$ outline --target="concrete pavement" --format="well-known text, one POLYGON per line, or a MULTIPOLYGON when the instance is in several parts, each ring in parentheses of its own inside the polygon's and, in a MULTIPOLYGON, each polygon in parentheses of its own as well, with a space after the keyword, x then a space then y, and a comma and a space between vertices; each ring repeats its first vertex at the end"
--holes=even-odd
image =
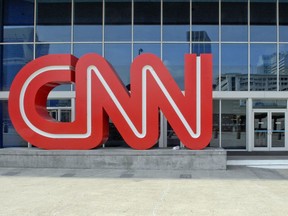
POLYGON ((36 169, 0 168, 0 216, 31 215, 52 216, 75 215, 194 215, 198 216, 221 215, 239 215, 243 216, 250 215, 288 216, 288 169, 263 169, 240 166, 231 166, 227 170, 213 171, 209 170, 203 171, 163 171, 128 170, 66 169, 36 169))

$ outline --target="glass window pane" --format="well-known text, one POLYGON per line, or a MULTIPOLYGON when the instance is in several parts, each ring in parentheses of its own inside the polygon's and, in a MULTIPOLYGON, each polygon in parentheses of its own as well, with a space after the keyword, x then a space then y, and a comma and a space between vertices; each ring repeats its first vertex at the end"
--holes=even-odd
MULTIPOLYGON (((4 77, 3 79, 4 75, 4 65, 3 50, 3 45, 0 45, 0 91, 4 91, 4 85, 5 87, 4 82, 5 84, 4 79, 4 77)), ((7 74, 7 71, 6 72, 7 74)))
POLYGON ((194 53, 198 55, 207 53, 207 54, 211 53, 213 58, 213 90, 220 90, 218 89, 219 79, 219 48, 218 44, 206 43, 192 43, 192 53, 194 53))
POLYGON ((246 44, 222 44, 221 59, 221 90, 224 91, 248 91, 248 45, 246 44))
POLYGON ((70 48, 70 44, 37 44, 36 47, 36 58, 38 58, 38 57, 50 54, 69 54, 71 53, 70 48))
POLYGON ((280 44, 279 49, 280 49, 279 58, 279 79, 280 83, 279 89, 282 91, 288 91, 288 44, 280 44))
POLYGON ((0 130, 0 147, 2 146, 3 148, 10 147, 27 147, 28 145, 28 143, 20 137, 16 131, 10 119, 8 111, 8 102, 6 101, 0 101, 0 130))
POLYGON ((105 44, 105 57, 112 66, 113 67, 115 71, 121 79, 125 86, 126 85, 130 84, 130 75, 131 55, 131 44, 105 44))
POLYGON ((74 55, 79 58, 84 55, 90 53, 96 53, 100 55, 102 55, 102 44, 88 44, 84 43, 86 44, 74 44, 74 55))
POLYGON ((36 41, 43 42, 49 42, 60 41, 71 42, 71 0, 64 0, 59 2, 55 1, 50 2, 45 0, 37 0, 37 25, 36 29, 37 35, 36 41))
POLYGON ((251 36, 251 41, 274 41, 276 42, 276 10, 276 1, 272 0, 270 0, 263 2, 255 0, 252 0, 250 6, 250 20, 251 28, 250 26, 251 36))
POLYGON ((131 33, 132 29, 131 22, 131 1, 121 2, 111 0, 105 2, 105 40, 108 41, 131 41, 131 33))
POLYGON ((288 42, 288 0, 280 0, 279 3, 279 33, 280 41, 283 42, 288 42))
MULTIPOLYGON (((69 54, 71 53, 70 48, 70 44, 39 44, 37 45, 36 46, 36 58, 46 55, 51 54, 69 54)), ((71 90, 71 86, 70 84, 66 84, 64 85, 60 85, 53 89, 53 91, 69 91, 71 90)))
POLYGON ((71 107, 71 100, 69 99, 64 99, 60 100, 47 100, 47 102, 46 106, 49 107, 71 107))
POLYGON ((256 99, 258 100, 253 100, 253 108, 264 109, 272 109, 270 108, 274 109, 276 108, 281 109, 285 109, 287 106, 287 101, 285 100, 264 100, 256 99))
POLYGON ((4 45, 2 46, 3 54, 3 63, 2 67, 0 71, 2 74, 2 79, 0 82, 1 89, 4 91, 8 91, 10 88, 12 82, 17 73, 21 70, 21 68, 33 59, 33 45, 29 44, 16 44, 14 45, 4 45))
POLYGON ((263 147, 267 148, 268 146, 268 113, 266 112, 255 112, 254 115, 254 147, 257 148, 263 148, 263 147))
POLYGON ((188 53, 189 53, 189 45, 188 43, 186 44, 163 44, 163 61, 165 65, 166 66, 181 90, 184 90, 184 55, 188 53))
POLYGON ((222 41, 247 41, 248 39, 248 1, 246 0, 239 1, 235 0, 222 0, 221 7, 221 24, 222 22, 221 29, 222 33, 221 34, 222 41))
POLYGON ((211 139, 209 147, 219 147, 219 130, 220 132, 219 127, 219 100, 213 100, 213 126, 212 139, 211 139))
POLYGON ((219 5, 218 0, 209 0, 204 2, 199 0, 192 2, 192 41, 218 41, 219 39, 218 26, 219 28, 219 5))
POLYGON ((134 3, 134 40, 137 41, 160 41, 160 32, 161 28, 160 21, 161 9, 161 5, 159 0, 157 0, 150 2, 145 1, 141 0, 135 0, 134 3))
POLYGON ((33 42, 34 38, 34 29, 33 25, 34 21, 34 5, 33 1, 23 0, 5 0, 4 2, 4 6, 3 13, 4 11, 3 24, 4 24, 3 31, 3 40, 6 42, 33 42))
POLYGON ((161 57, 160 52, 161 49, 160 44, 156 44, 142 43, 136 43, 133 48, 134 50, 134 56, 132 57, 136 58, 137 56, 142 54, 143 53, 151 53, 156 55, 160 58, 161 57))
MULTIPOLYGON (((130 82, 130 76, 131 54, 131 44, 105 44, 105 57, 112 66, 126 87, 129 88, 130 82)), ((128 147, 128 146, 125 142, 115 126, 111 120, 110 119, 109 126, 109 137, 106 143, 105 142, 105 146, 112 147, 128 147)))
POLYGON ((168 148, 175 147, 179 147, 180 149, 181 142, 180 144, 180 140, 173 129, 169 123, 166 119, 165 117, 165 119, 167 122, 167 146, 168 148))
POLYGON ((246 101, 244 100, 222 100, 221 103, 221 130, 222 128, 221 137, 221 144, 222 148, 229 149, 246 149, 246 101))
POLYGON ((190 23, 190 4, 189 0, 183 1, 178 1, 164 0, 163 5, 163 40, 166 41, 189 41, 190 23))
POLYGON ((271 124, 272 129, 271 133, 271 148, 281 148, 285 147, 285 131, 285 112, 280 112, 282 113, 271 113, 271 124))
MULTIPOLYGON (((2 105, 4 101, 0 101, 0 148, 3 148, 3 137, 4 133, 8 131, 8 126, 6 122, 4 121, 3 116, 3 105, 2 105)), ((6 105, 7 106, 8 106, 7 102, 6 105)))
POLYGON ((102 0, 95 0, 91 1, 85 0, 76 0, 74 4, 74 40, 77 41, 102 41, 102 12, 103 8, 102 4, 102 0))
POLYGON ((250 90, 253 91, 276 91, 277 89, 277 61, 276 48, 276 44, 251 44, 251 64, 250 68, 251 72, 250 79, 250 90))
POLYGON ((125 148, 129 147, 125 142, 120 134, 112 121, 110 119, 109 124, 109 135, 108 139, 105 144, 105 147, 118 147, 125 148))

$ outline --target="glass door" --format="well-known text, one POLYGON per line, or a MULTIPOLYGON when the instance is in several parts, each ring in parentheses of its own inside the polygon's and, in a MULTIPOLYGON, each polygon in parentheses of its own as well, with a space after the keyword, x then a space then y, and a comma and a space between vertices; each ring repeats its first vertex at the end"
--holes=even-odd
POLYGON ((283 112, 271 112, 271 132, 270 130, 271 138, 271 148, 275 149, 276 150, 280 148, 285 148, 285 113, 283 112))
POLYGON ((253 150, 261 150, 273 151, 286 150, 286 138, 287 136, 285 128, 286 128, 286 110, 253 110, 254 119, 253 146, 253 150))
POLYGON ((71 117, 71 109, 69 108, 48 108, 48 112, 51 117, 58 121, 63 122, 71 122, 72 118, 71 117))
POLYGON ((268 112, 254 112, 254 146, 252 146, 256 149, 263 148, 268 148, 268 112))

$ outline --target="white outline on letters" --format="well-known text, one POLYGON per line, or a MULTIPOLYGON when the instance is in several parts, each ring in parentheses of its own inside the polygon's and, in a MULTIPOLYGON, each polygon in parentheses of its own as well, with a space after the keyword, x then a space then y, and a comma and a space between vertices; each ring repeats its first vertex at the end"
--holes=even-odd
POLYGON ((111 89, 99 71, 96 66, 92 65, 87 68, 87 132, 83 134, 56 134, 48 133, 39 129, 30 122, 26 114, 24 104, 24 99, 27 88, 33 79, 41 74, 49 71, 58 70, 73 70, 73 68, 69 66, 50 66, 42 68, 31 74, 25 82, 22 88, 20 93, 19 104, 20 111, 24 121, 31 130, 40 135, 45 137, 52 138, 57 138, 61 139, 70 138, 87 138, 91 136, 92 130, 92 106, 91 108, 92 100, 92 72, 94 72, 108 93, 123 117, 126 121, 133 132, 138 138, 145 138, 147 131, 147 86, 147 72, 149 71, 155 80, 169 102, 191 137, 198 138, 201 134, 201 60, 199 56, 197 56, 196 71, 196 134, 192 129, 169 93, 155 71, 151 65, 147 65, 142 68, 142 133, 138 131, 111 89))

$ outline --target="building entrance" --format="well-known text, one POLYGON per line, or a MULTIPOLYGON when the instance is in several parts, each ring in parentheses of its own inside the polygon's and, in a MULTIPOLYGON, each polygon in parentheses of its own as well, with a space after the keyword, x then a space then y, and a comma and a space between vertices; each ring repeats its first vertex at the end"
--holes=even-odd
POLYGON ((252 149, 257 151, 274 151, 287 150, 287 131, 284 129, 287 128, 287 110, 264 110, 257 109, 253 110, 253 115, 254 119, 252 128, 255 128, 252 136, 253 144, 252 149))

